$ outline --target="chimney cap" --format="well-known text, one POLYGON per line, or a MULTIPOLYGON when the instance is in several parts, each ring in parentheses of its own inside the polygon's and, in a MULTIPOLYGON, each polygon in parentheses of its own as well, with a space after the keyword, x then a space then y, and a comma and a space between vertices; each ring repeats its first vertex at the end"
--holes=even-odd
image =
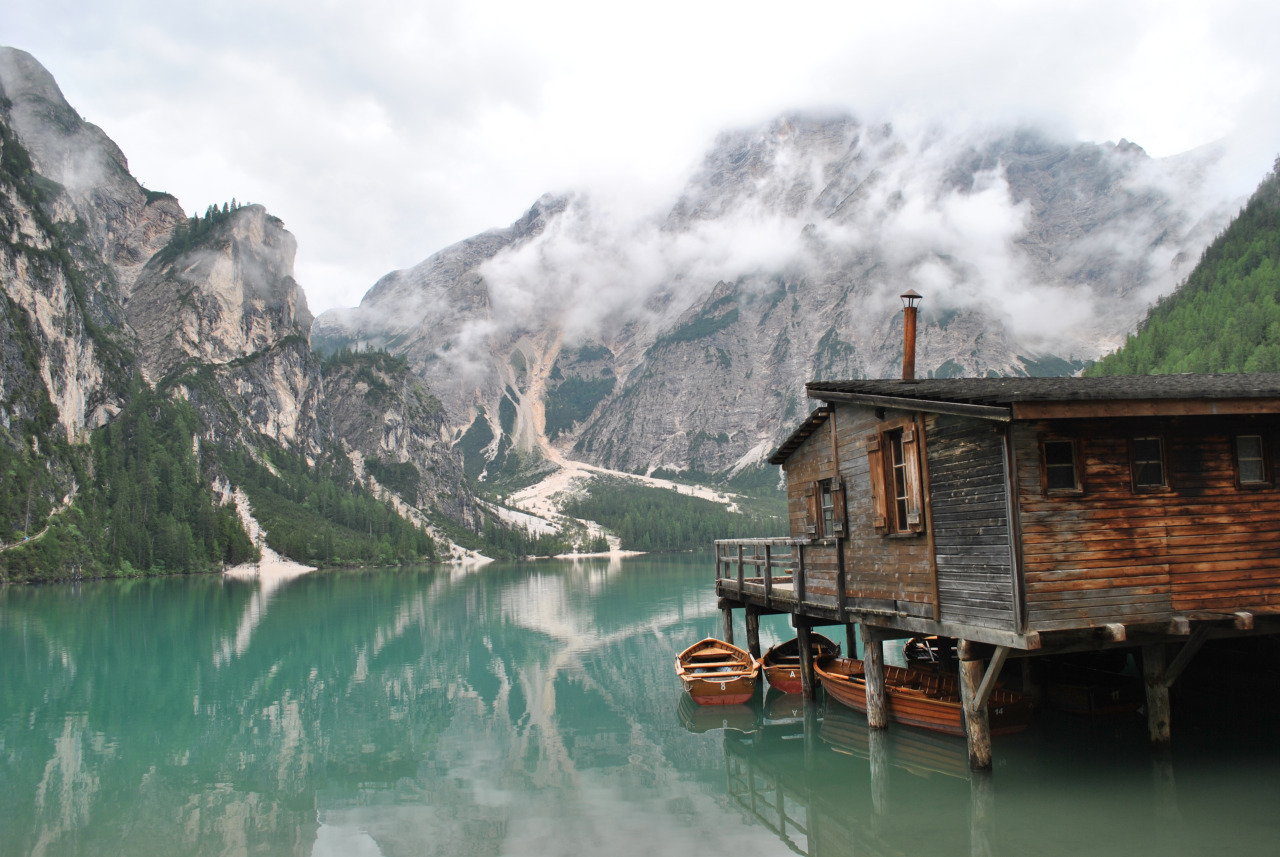
POLYGON ((911 288, 900 296, 903 302, 904 308, 917 308, 923 297, 911 288))

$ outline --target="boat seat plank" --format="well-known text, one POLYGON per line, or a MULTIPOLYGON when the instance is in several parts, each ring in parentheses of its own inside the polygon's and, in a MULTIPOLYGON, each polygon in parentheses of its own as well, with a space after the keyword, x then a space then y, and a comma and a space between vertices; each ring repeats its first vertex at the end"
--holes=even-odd
POLYGON ((732 672, 694 673, 687 674, 685 677, 691 679, 703 680, 711 682, 750 676, 754 674, 752 671, 736 671, 732 672))
POLYGON ((732 661, 706 662, 690 662, 686 667, 700 669, 726 667, 740 667, 746 665, 745 661, 738 660, 732 661))
POLYGON ((716 647, 709 647, 692 653, 687 657, 696 658, 719 657, 731 656, 735 654, 732 650, 716 647))

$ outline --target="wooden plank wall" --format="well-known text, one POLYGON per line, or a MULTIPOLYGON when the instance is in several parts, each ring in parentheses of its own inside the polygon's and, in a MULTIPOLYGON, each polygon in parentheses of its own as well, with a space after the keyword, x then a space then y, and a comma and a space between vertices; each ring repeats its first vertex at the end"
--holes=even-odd
MULTIPOLYGON (((790 534, 795 538, 808 538, 808 506, 805 495, 806 490, 816 481, 836 477, 836 469, 831 442, 830 422, 823 424, 792 453, 785 465, 788 490, 788 514, 790 522, 790 534)), ((837 603, 837 564, 834 551, 807 547, 805 588, 806 600, 831 606, 837 603)))
POLYGON ((790 534, 793 538, 807 538, 808 510, 805 495, 806 490, 817 480, 832 478, 836 475, 833 452, 830 442, 829 424, 824 423, 797 448, 791 453, 784 466, 787 484, 790 534))
POLYGON ((1004 436, 991 421, 930 414, 925 425, 941 620, 1016 631, 1017 621, 1013 596, 1013 555, 1011 546, 1004 461, 1004 436))
MULTIPOLYGON (((848 535, 845 549, 846 589, 850 601, 874 609, 889 609, 915 616, 933 618, 934 585, 927 533, 885 537, 875 531, 866 440, 876 432, 882 420, 876 418, 875 409, 865 406, 839 405, 835 407, 840 469, 846 485, 846 508, 848 535)), ((883 422, 910 416, 908 412, 887 410, 883 422)))
POLYGON ((1240 488, 1235 483, 1234 435, 1260 433, 1270 438, 1273 470, 1280 452, 1280 420, 1269 417, 1206 417, 1038 421, 1014 426, 1028 623, 1032 631, 1168 620, 1175 612, 1204 610, 1220 612, 1280 605, 1280 490, 1275 486, 1240 488), (1046 496, 1041 485, 1039 441, 1045 435, 1077 438, 1082 455, 1084 492, 1077 496, 1046 496), (1136 494, 1131 485, 1129 438, 1157 433, 1165 439, 1169 491, 1136 494))

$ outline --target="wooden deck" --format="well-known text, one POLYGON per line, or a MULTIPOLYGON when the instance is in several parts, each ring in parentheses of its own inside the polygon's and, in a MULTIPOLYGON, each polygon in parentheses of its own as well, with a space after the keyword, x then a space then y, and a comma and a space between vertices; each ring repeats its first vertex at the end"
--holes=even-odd
POLYGON ((1037 649, 1040 645, 1038 633, 1021 634, 932 618, 931 608, 911 600, 861 597, 849 588, 835 539, 760 538, 716 541, 716 593, 722 609, 743 608, 758 615, 789 613, 812 625, 837 624, 861 624, 881 629, 888 636, 942 635, 1020 649, 1037 649))

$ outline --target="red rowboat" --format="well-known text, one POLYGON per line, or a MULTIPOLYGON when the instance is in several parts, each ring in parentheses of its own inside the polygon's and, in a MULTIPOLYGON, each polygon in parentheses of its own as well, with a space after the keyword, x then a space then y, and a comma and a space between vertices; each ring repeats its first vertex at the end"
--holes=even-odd
POLYGON ((676 659, 676 672, 693 701, 702 705, 722 705, 746 703, 753 697, 760 666, 749 653, 723 641, 707 638, 695 644, 679 654, 676 659))
MULTIPOLYGON (((908 668, 885 665, 887 713, 890 719, 903 724, 959 736, 965 735, 958 677, 908 668)), ((825 690, 839 702, 859 712, 866 712, 866 688, 863 664, 860 660, 845 658, 829 658, 815 664, 815 671, 825 690)), ((1026 729, 1032 713, 1032 702, 1018 693, 997 688, 992 691, 988 705, 990 735, 1010 734, 1026 729)))
MULTIPOLYGON (((801 665, 798 637, 777 645, 767 650, 759 662, 770 685, 786 694, 798 694, 802 692, 801 665)), ((841 647, 821 634, 810 633, 810 647, 815 661, 821 658, 839 656, 841 647)))

